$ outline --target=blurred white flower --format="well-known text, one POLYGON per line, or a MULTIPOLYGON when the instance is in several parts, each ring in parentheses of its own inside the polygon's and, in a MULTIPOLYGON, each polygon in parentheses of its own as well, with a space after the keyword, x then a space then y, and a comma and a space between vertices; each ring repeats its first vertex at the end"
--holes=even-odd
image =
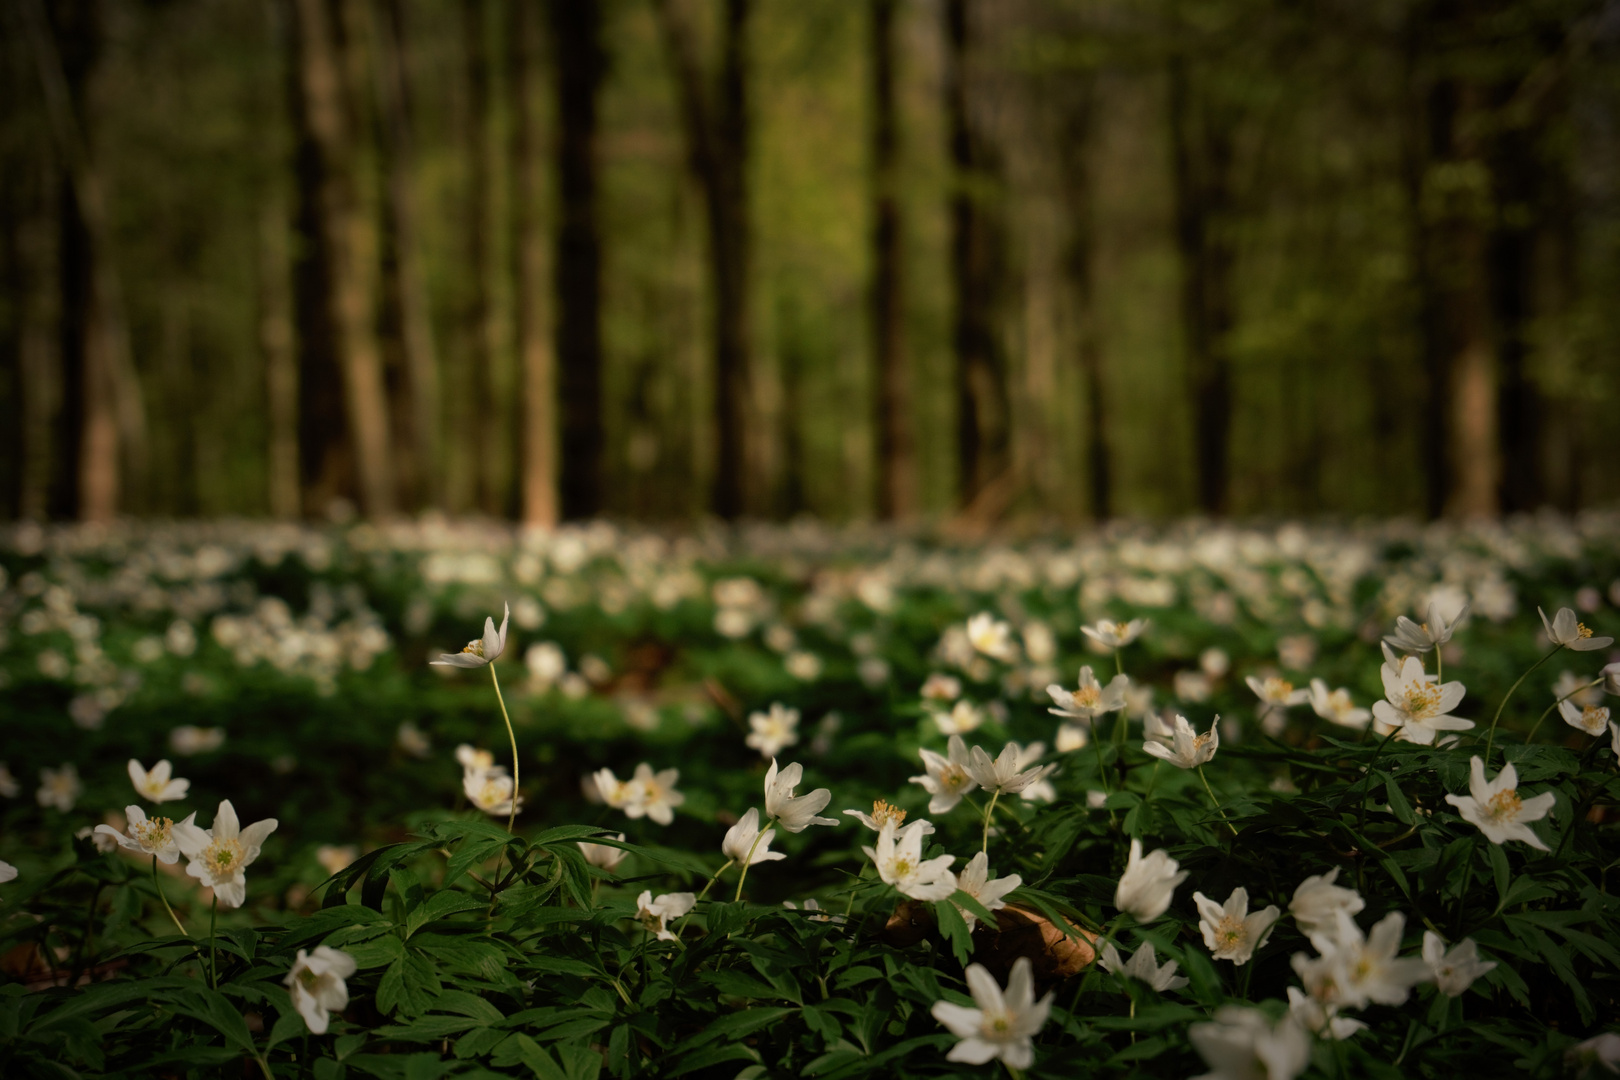
POLYGON ((1432 931, 1425 930, 1422 949, 1423 959, 1441 992, 1452 997, 1462 995, 1474 981, 1497 966, 1495 961, 1481 961, 1478 957, 1476 943, 1470 938, 1463 939, 1448 951, 1441 937, 1432 931))
POLYGON ((1449 621, 1445 620, 1438 601, 1430 601, 1426 622, 1419 624, 1403 615, 1397 617, 1395 632, 1382 639, 1397 648, 1412 653, 1424 653, 1438 646, 1442 646, 1450 641, 1457 627, 1466 616, 1470 605, 1466 602, 1455 617, 1449 621))
POLYGON ((1313 964, 1330 972, 1337 1002, 1352 1008, 1363 1008, 1370 1002, 1399 1006, 1408 998, 1412 986, 1431 977, 1428 965, 1420 958, 1398 958, 1406 918, 1400 911, 1388 914, 1365 936, 1347 912, 1341 909, 1336 914, 1332 929, 1313 932, 1309 939, 1321 955, 1315 962, 1302 960, 1299 953, 1294 959, 1296 970, 1313 964))
POLYGON ((1329 690, 1327 684, 1319 678, 1312 678, 1310 685, 1309 698, 1312 709, 1320 718, 1336 724, 1354 729, 1365 728, 1372 716, 1369 709, 1355 707, 1347 689, 1329 690))
POLYGON ((1204 650, 1199 656, 1199 666, 1203 673, 1211 679, 1218 679, 1224 677, 1230 669, 1230 657, 1225 651, 1217 647, 1211 647, 1204 650))
POLYGON ((1559 703, 1559 714, 1567 725, 1591 736, 1600 736, 1607 730, 1611 710, 1607 707, 1594 705, 1579 707, 1572 701, 1566 700, 1559 703))
POLYGON ((171 778, 172 766, 167 759, 159 760, 149 772, 134 758, 128 761, 127 769, 132 783, 137 793, 155 804, 178 800, 186 797, 191 781, 181 778, 171 778))
MULTIPOLYGON (((120 847, 155 857, 168 866, 176 863, 180 855, 174 833, 176 823, 167 817, 148 818, 138 805, 128 805, 126 809, 126 832, 121 832, 106 824, 97 825, 94 830, 96 834, 109 837, 120 847)), ((180 825, 190 826, 194 824, 195 812, 183 820, 180 825)))
POLYGON ((1161 967, 1157 961, 1155 949, 1151 942, 1144 941, 1127 962, 1123 960, 1112 942, 1103 941, 1099 961, 1103 969, 1121 978, 1133 978, 1146 984, 1159 993, 1187 986, 1189 979, 1184 976, 1177 977, 1178 962, 1171 960, 1161 967))
POLYGON ((799 763, 792 763, 779 773, 777 763, 773 758, 764 781, 764 798, 767 816, 789 832, 798 833, 811 825, 838 825, 837 819, 816 816, 831 800, 830 790, 823 788, 815 789, 805 795, 794 797, 793 790, 801 782, 803 770, 799 763))
POLYGON ((1031 963, 1027 957, 1019 957, 1013 964, 1005 994, 983 965, 972 964, 966 969, 965 978, 977 1008, 969 1008, 944 1001, 935 1002, 930 1011, 935 1019, 962 1040, 947 1054, 947 1060, 976 1065, 998 1058, 1013 1069, 1026 1069, 1033 1063, 1033 1037, 1046 1022, 1052 1002, 1052 993, 1035 1002, 1031 963))
POLYGON ((1492 843, 1499 845, 1509 840, 1519 840, 1544 852, 1550 849, 1527 824, 1547 816, 1557 799, 1550 791, 1525 800, 1518 794, 1516 767, 1510 763, 1505 765, 1494 781, 1486 781, 1483 760, 1476 755, 1470 760, 1470 796, 1447 794, 1445 798, 1465 820, 1477 826, 1492 843))
POLYGON ((952 735, 948 743, 948 757, 926 748, 918 750, 926 769, 926 775, 909 777, 910 782, 919 784, 932 796, 928 808, 929 813, 937 815, 948 812, 956 806, 966 794, 978 786, 968 769, 970 757, 967 747, 959 735, 952 735))
POLYGON ((1150 625, 1150 620, 1142 617, 1128 622, 1100 621, 1093 626, 1082 626, 1082 632, 1091 640, 1108 649, 1119 649, 1134 642, 1150 625))
POLYGON ((1309 634, 1299 634, 1282 637, 1278 642, 1278 658, 1284 668, 1293 671, 1306 671, 1314 663, 1318 649, 1318 643, 1315 637, 1309 634))
POLYGON ((458 763, 467 771, 483 771, 494 767, 494 757, 492 753, 486 750, 474 747, 470 744, 462 743, 457 746, 455 754, 458 763))
POLYGON ((1213 689, 1210 679, 1199 670, 1180 670, 1173 677, 1173 691, 1177 700, 1190 703, 1199 703, 1208 699, 1213 689))
POLYGON ((355 861, 359 854, 359 848, 355 845, 341 845, 323 844, 316 847, 315 858, 328 875, 335 875, 355 861))
POLYGON ((1605 693, 1614 696, 1620 696, 1620 661, 1606 665, 1601 671, 1602 681, 1601 687, 1605 693))
POLYGON ((412 721, 402 721, 396 732, 395 744, 401 752, 419 759, 426 759, 431 751, 431 743, 427 735, 420 730, 412 721))
POLYGON ((219 804, 213 826, 206 831, 188 821, 175 824, 173 830, 175 841, 189 861, 187 873, 212 889, 221 905, 232 908, 241 906, 245 899, 245 868, 253 863, 260 853, 262 843, 278 826, 276 819, 265 819, 242 829, 231 801, 225 800, 219 804))
POLYGON ((812 898, 806 900, 802 908, 793 901, 783 901, 783 907, 790 910, 805 912, 809 921, 836 924, 841 925, 847 923, 847 917, 843 915, 835 915, 824 913, 816 899, 812 898))
POLYGON ((1132 838, 1127 865, 1116 889, 1115 905, 1119 910, 1131 914, 1138 922, 1145 923, 1155 920, 1167 910, 1176 887, 1188 877, 1188 871, 1179 871, 1179 864, 1163 850, 1155 850, 1144 858, 1140 839, 1132 838))
POLYGON ((1233 891, 1223 906, 1195 891, 1193 898, 1200 915, 1200 928, 1206 945, 1216 960, 1229 960, 1239 967, 1248 962, 1256 949, 1264 943, 1280 915, 1280 909, 1272 905, 1252 914, 1248 914, 1248 895, 1245 888, 1239 887, 1233 891))
MULTIPOLYGON (((1323 1001, 1297 987, 1289 986, 1287 990, 1290 1004, 1290 1013, 1306 1030, 1320 1037, 1342 1041, 1368 1025, 1362 1021, 1337 1015, 1338 1004, 1323 1001)), ((1318 979, 1318 985, 1326 989, 1327 984, 1318 979)))
POLYGON ((779 703, 772 703, 768 712, 754 711, 749 718, 750 731, 745 741, 748 746, 759 751, 763 758, 774 758, 782 748, 796 744, 799 740, 798 729, 800 718, 799 710, 786 707, 779 703))
POLYGON ((1574 611, 1569 608, 1561 608, 1550 622, 1543 610, 1538 608, 1549 642, 1573 651, 1584 652, 1605 648, 1613 643, 1614 639, 1608 636, 1593 636, 1593 632, 1579 621, 1574 611))
POLYGON ((966 631, 969 642, 978 652, 1004 662, 1011 662, 1016 659, 1016 649, 1010 637, 1011 632, 1008 623, 996 619, 989 612, 981 612, 968 619, 966 631))
POLYGON ((775 829, 766 829, 762 834, 759 828, 759 817, 757 808, 752 807, 727 831, 722 843, 722 853, 735 864, 751 866, 766 861, 782 860, 786 858, 785 854, 768 850, 775 835, 775 829))
POLYGON ((21 786, 4 762, 0 762, 0 797, 11 798, 16 798, 20 794, 21 786))
POLYGON ((331 1012, 341 1012, 348 1004, 349 996, 345 980, 357 971, 357 962, 348 953, 322 945, 309 952, 299 949, 293 966, 283 981, 289 989, 292 1004, 313 1034, 319 1035, 327 1033, 331 1012))
POLYGON ((863 845, 862 849, 873 861, 882 880, 913 899, 928 901, 945 900, 957 890, 957 879, 948 868, 956 859, 948 854, 924 861, 921 854, 924 833, 918 823, 905 827, 897 826, 892 820, 884 824, 878 835, 876 849, 863 845))
POLYGON ((220 727, 199 727, 191 725, 181 725, 171 730, 169 737, 170 748, 177 754, 187 756, 210 752, 219 749, 225 741, 225 730, 220 727))
POLYGON ((1299 928, 1308 934, 1329 931, 1336 925, 1337 914, 1341 911, 1353 916, 1364 909, 1365 901, 1356 890, 1335 885, 1340 867, 1335 867, 1325 874, 1308 877, 1297 887, 1288 909, 1299 928))
POLYGON ((458 654, 440 654, 440 658, 429 663, 435 665, 462 668, 472 668, 484 666, 497 660, 505 650, 510 613, 510 604, 504 606, 503 620, 498 631, 491 616, 486 618, 486 626, 482 638, 471 640, 458 654))
MULTIPOLYGON (((986 909, 993 912, 1005 906, 1007 902, 1002 898, 1022 884, 1022 877, 1017 873, 1000 878, 991 879, 987 855, 982 851, 975 854, 957 877, 956 887, 975 899, 986 909)), ((969 910, 958 907, 970 932, 977 925, 977 916, 969 910)))
POLYGON ((531 683, 536 689, 543 690, 553 686, 567 671, 567 661, 563 650, 553 642, 541 642, 530 646, 524 655, 525 666, 529 674, 531 683))
POLYGON ((1176 715, 1171 746, 1166 746, 1163 742, 1150 738, 1144 741, 1143 748, 1147 753, 1184 769, 1196 768, 1212 760, 1219 748, 1218 717, 1213 721, 1209 730, 1202 734, 1197 734, 1184 716, 1176 715))
POLYGON ((1068 753, 1082 749, 1089 743, 1089 736, 1088 729, 1078 724, 1066 723, 1059 726, 1054 742, 1055 750, 1060 753, 1068 753))
POLYGON ((523 802, 521 795, 517 795, 515 811, 513 806, 514 794, 513 780, 504 767, 495 766, 483 769, 465 769, 463 776, 464 791, 470 803, 478 809, 493 816, 509 816, 522 810, 523 802))
POLYGON ((956 701, 950 712, 936 711, 931 714, 934 722, 941 733, 951 737, 972 732, 983 724, 985 717, 984 711, 965 698, 956 701))
POLYGON ((954 676, 936 672, 929 675, 920 690, 920 695, 924 700, 945 703, 953 701, 961 695, 961 681, 954 676))
POLYGON ((1620 1074, 1620 1034, 1613 1032, 1603 1032, 1570 1048, 1564 1054, 1565 1067, 1580 1077, 1590 1076, 1597 1066, 1612 1074, 1620 1074))
POLYGON ((1188 1038, 1211 1070, 1199 1080, 1293 1080, 1309 1065, 1310 1037, 1291 1013, 1275 1023, 1260 1009, 1225 1004, 1216 1010, 1213 1021, 1193 1024, 1188 1028, 1188 1038))
POLYGON ((642 891, 637 900, 637 920, 648 933, 653 934, 660 940, 677 941, 676 935, 666 929, 667 920, 683 917, 695 906, 695 895, 688 892, 665 894, 654 900, 651 891, 642 891))
POLYGON ((75 764, 66 763, 56 769, 45 767, 40 770, 40 786, 36 792, 36 800, 41 807, 52 807, 64 813, 72 810, 83 789, 75 764))
MULTIPOLYGON (((624 848, 578 840, 578 846, 586 862, 610 873, 614 872, 628 853, 624 848)), ((625 836, 622 832, 615 838, 621 842, 625 841, 625 836)))
POLYGON ((1309 698, 1309 692, 1304 689, 1296 689, 1291 682, 1276 676, 1268 676, 1264 679, 1251 675, 1246 678, 1246 683, 1260 700, 1262 716, 1303 703, 1309 698))
POLYGON ((784 667, 788 674, 801 681, 810 682, 819 678, 823 670, 823 662, 817 654, 804 650, 795 650, 784 657, 784 667))

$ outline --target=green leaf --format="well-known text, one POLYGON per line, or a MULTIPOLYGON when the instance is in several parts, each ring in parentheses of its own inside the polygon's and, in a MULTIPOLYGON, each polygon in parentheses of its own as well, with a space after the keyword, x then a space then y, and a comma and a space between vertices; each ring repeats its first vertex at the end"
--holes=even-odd
POLYGON ((1499 900, 1498 912, 1505 908, 1510 887, 1511 873, 1506 853, 1501 844, 1489 843, 1486 847, 1488 859, 1491 865, 1499 900))
POLYGON ((969 962, 972 952, 971 934, 962 916, 953 903, 946 900, 934 903, 937 924, 942 934, 951 947, 959 963, 965 966, 969 962))
POLYGON ((1385 774, 1385 789, 1391 811, 1400 823, 1411 826, 1418 823, 1418 819, 1405 795, 1393 777, 1385 774))
POLYGON ((447 889, 434 893, 423 903, 409 914, 406 926, 407 939, 426 924, 460 912, 487 908, 489 902, 465 893, 447 889))

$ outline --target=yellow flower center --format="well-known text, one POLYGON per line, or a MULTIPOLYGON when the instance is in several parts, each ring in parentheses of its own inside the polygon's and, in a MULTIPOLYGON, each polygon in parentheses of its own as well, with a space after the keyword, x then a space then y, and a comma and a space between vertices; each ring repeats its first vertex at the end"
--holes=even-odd
POLYGON ((1577 636, 1582 639, 1592 638, 1594 632, 1583 623, 1577 623, 1577 636))
POLYGON ((941 769, 939 781, 944 791, 953 793, 959 790, 963 790, 971 784, 971 779, 964 768, 953 763, 949 763, 941 769))
POLYGON ((1611 711, 1607 707, 1597 706, 1585 706, 1582 710, 1582 717, 1583 725, 1589 729, 1599 729, 1606 725, 1611 711))
POLYGON ((159 817, 149 819, 137 824, 131 824, 129 831, 131 837, 147 851, 155 852, 167 846, 170 841, 170 833, 173 823, 171 819, 159 817))
POLYGON ((905 880, 917 871, 917 864, 907 857, 899 857, 892 862, 892 873, 896 879, 905 880))
POLYGON ((1279 701, 1286 699, 1292 692, 1294 688, 1291 682, 1274 676, 1266 679, 1263 684, 1264 697, 1268 700, 1279 701))
POLYGON ((1438 687, 1425 682, 1409 684, 1405 689, 1406 713, 1416 717, 1426 716, 1438 706, 1441 695, 1438 687))
POLYGON ((995 1036, 1005 1036, 1011 1029, 1010 1019, 1004 1015, 999 1014, 986 1018, 985 1027, 986 1033, 995 1036))
POLYGON ((306 967, 299 971, 297 978, 300 983, 309 991, 313 993, 316 988, 319 978, 310 968, 306 967))
POLYGON ((204 850, 203 861, 217 881, 230 877, 243 865, 245 854, 238 839, 216 839, 204 850))
POLYGON ((1486 804, 1491 817, 1499 820, 1505 818, 1511 820, 1518 815, 1522 802, 1515 789, 1508 789, 1498 793, 1490 798, 1486 804))
POLYGON ((1100 703, 1101 697, 1100 688, 1093 686, 1083 686, 1075 691, 1073 695, 1075 705, 1085 708, 1096 708, 1100 703))
POLYGON ((1244 939, 1244 929, 1243 920, 1230 915, 1222 919, 1216 929, 1216 938, 1226 946, 1235 946, 1244 939))
POLYGON ((638 920, 643 928, 649 933, 656 934, 662 930, 662 922, 658 915, 646 909, 641 909, 638 913, 638 920))
POLYGON ((1202 751, 1211 739, 1213 728, 1212 731, 1199 734, 1194 737, 1194 746, 1195 752, 1202 751))
POLYGON ((482 639, 475 639, 467 644, 460 652, 470 654, 480 657, 484 657, 484 645, 482 639))
POLYGON ((891 822, 898 827, 907 816, 907 812, 883 800, 874 800, 872 814, 873 820, 879 829, 891 822))

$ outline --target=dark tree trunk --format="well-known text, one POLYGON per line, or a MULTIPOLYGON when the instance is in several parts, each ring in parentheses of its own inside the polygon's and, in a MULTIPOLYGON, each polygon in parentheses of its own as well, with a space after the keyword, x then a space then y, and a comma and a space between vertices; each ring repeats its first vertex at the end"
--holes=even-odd
POLYGON ((541 123, 537 103, 543 87, 540 47, 540 14, 535 5, 526 3, 509 7, 510 78, 513 96, 512 153, 512 192, 516 293, 514 305, 522 400, 521 433, 517 449, 520 463, 520 517, 525 525, 548 528, 558 521, 556 401, 557 374, 545 284, 546 266, 545 241, 540 210, 542 204, 541 123))
POLYGON ((464 70, 468 94, 463 153, 469 171, 465 208, 465 222, 469 276, 462 326, 464 363, 461 395, 461 418, 456 427, 471 444, 463 450, 473 455, 470 467, 479 510, 495 516, 502 512, 497 463, 503 452, 494 389, 497 337, 493 291, 494 262, 491 214, 494 174, 491 147, 492 98, 486 0, 462 0, 464 70))
POLYGON ((601 303, 602 251, 597 194, 598 95, 606 73, 606 61, 601 42, 601 11, 596 4, 552 0, 550 8, 555 57, 558 134, 556 144, 557 222, 555 266, 565 269, 556 275, 556 354, 559 364, 557 393, 561 408, 561 472, 559 490, 562 517, 587 518, 603 510, 604 457, 601 303))
POLYGON ((900 201, 898 105, 896 91, 896 30, 897 0, 871 0, 869 18, 871 215, 872 277, 870 287, 871 347, 877 386, 875 427, 878 464, 878 517, 897 521, 917 514, 917 468, 910 381, 905 352, 905 296, 903 264, 903 225, 900 201))
POLYGON ((971 0, 944 0, 946 52, 944 91, 953 182, 950 203, 950 277, 954 312, 952 332, 958 408, 959 500, 963 510, 980 517, 996 517, 1010 496, 1011 449, 1006 361, 996 327, 1005 268, 1005 237, 999 202, 999 164, 994 150, 970 110, 970 85, 974 32, 971 0))

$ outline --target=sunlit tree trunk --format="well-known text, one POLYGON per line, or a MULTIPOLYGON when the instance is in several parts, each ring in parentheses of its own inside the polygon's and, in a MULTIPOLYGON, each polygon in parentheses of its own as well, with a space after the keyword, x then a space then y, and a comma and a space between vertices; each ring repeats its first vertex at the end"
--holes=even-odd
POLYGON ((877 386, 875 427, 878 464, 878 516, 885 519, 908 519, 917 513, 917 465, 910 382, 905 351, 905 303, 902 214, 899 169, 899 113, 896 89, 897 46, 896 31, 897 0, 873 0, 869 7, 870 135, 871 232, 872 274, 870 289, 871 346, 877 386))
POLYGON ((537 103, 543 87, 539 41, 539 12, 534 4, 514 5, 508 31, 512 57, 510 66, 514 108, 512 135, 513 212, 515 237, 516 293, 514 306, 521 375, 522 413, 520 487, 520 519, 528 526, 550 528, 559 518, 557 471, 557 370, 550 330, 550 301, 546 284, 545 235, 542 226, 542 127, 537 103))

